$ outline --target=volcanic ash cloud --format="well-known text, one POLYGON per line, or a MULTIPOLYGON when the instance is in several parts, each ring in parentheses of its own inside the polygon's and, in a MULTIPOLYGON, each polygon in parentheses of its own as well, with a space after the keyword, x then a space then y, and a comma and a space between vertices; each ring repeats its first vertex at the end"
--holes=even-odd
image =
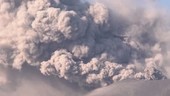
MULTIPOLYGON (((112 10, 111 8, 107 8, 103 3, 91 3, 74 0, 69 1, 67 0, 0 0, 0 62, 1 66, 13 67, 21 71, 23 64, 28 64, 32 66, 39 67, 42 74, 63 78, 71 82, 75 82, 84 87, 99 87, 108 85, 118 81, 131 78, 134 79, 159 80, 167 78, 164 69, 164 64, 167 64, 170 51, 165 49, 169 39, 161 39, 160 31, 167 31, 169 30, 158 26, 162 24, 166 25, 162 19, 163 15, 154 7, 149 9, 141 7, 131 11, 127 11, 127 14, 121 14, 125 8, 120 5, 120 10, 112 10)), ((6 80, 0 77, 0 82, 6 80)), ((127 9, 125 10, 131 10, 131 8, 127 9)))

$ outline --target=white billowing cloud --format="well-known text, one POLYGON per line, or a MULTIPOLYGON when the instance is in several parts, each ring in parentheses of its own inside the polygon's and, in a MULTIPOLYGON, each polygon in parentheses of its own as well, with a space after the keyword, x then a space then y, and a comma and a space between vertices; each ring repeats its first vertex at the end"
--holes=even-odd
MULTIPOLYGON (((69 1, 67 0, 12 0, 0 0, 0 62, 1 66, 13 67, 15 69, 22 70, 25 63, 27 64, 38 67, 42 74, 56 76, 63 78, 71 82, 75 82, 84 87, 92 87, 94 88, 104 86, 126 79, 132 79, 159 80, 166 79, 168 73, 164 67, 169 62, 167 53, 169 52, 167 45, 170 39, 163 39, 163 36, 169 37, 168 36, 169 29, 167 29, 168 23, 163 18, 167 16, 160 11, 153 5, 144 0, 140 1, 145 3, 147 7, 141 6, 137 6, 134 4, 140 5, 138 1, 133 4, 134 0, 107 1, 103 4, 102 0, 100 0, 101 3, 94 2, 92 3, 82 2, 78 0, 69 1), (165 28, 158 26, 160 25, 165 25, 165 28), (109 7, 113 5, 113 9, 109 7), (163 32, 163 35, 159 34, 163 32)), ((2 81, 0 78, 0 82, 4 82, 7 80, 2 75, 2 81)))
POLYGON ((77 70, 76 67, 77 66, 75 61, 72 59, 72 55, 66 51, 64 50, 59 50, 61 51, 56 51, 49 61, 45 62, 42 62, 41 65, 42 65, 40 70, 42 70, 40 71, 44 74, 48 74, 48 72, 52 72, 52 73, 56 71, 57 74, 59 74, 59 77, 62 77, 66 79, 70 77, 66 75, 68 75, 72 73, 73 71, 73 75, 75 73, 75 75, 77 70), (75 69, 75 72, 74 71, 75 69))

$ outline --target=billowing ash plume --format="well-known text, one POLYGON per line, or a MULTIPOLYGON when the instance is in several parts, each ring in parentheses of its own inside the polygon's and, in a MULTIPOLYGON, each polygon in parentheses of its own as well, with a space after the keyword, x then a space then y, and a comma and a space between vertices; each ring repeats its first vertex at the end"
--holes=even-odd
MULTIPOLYGON (((167 64, 170 53, 166 47, 169 40, 167 37, 163 38, 161 36, 167 36, 169 29, 163 28, 167 25, 163 18, 164 14, 160 12, 155 8, 149 8, 152 10, 147 10, 141 7, 134 9, 132 7, 132 13, 127 9, 120 6, 116 7, 117 4, 113 3, 115 5, 115 10, 108 8, 101 3, 93 3, 83 2, 79 0, 7 0, 0 0, 0 62, 1 66, 11 66, 17 69, 22 69, 23 64, 27 64, 39 67, 42 74, 47 75, 53 75, 67 80, 71 82, 75 82, 82 86, 89 87, 98 87, 105 86, 114 82, 130 78, 135 79, 158 80, 167 78, 165 70, 163 66, 167 64)), ((5 78, 0 78, 0 82, 4 82, 5 78)))

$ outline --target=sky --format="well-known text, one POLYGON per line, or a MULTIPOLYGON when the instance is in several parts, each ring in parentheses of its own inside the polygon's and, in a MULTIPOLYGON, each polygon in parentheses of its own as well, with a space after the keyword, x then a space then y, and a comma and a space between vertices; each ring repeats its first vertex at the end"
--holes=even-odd
POLYGON ((158 0, 158 1, 161 5, 162 6, 166 8, 170 9, 170 0, 158 0))

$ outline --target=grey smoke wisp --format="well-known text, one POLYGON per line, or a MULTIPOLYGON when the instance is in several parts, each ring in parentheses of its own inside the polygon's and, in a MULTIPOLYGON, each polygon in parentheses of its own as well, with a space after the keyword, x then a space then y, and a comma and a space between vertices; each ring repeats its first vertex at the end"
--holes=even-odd
POLYGON ((23 68, 22 70, 18 72, 17 70, 12 70, 7 68, 3 68, 6 69, 6 73, 5 74, 8 81, 8 82, 1 83, 0 88, 0 96, 40 96, 38 95, 45 96, 83 96, 84 93, 86 93, 86 91, 73 84, 71 84, 67 82, 56 77, 50 77, 46 78, 46 76, 42 75, 36 68, 28 66, 23 66, 23 68))
POLYGON ((0 0, 0 69, 5 70, 0 72, 0 85, 7 82, 6 71, 4 68, 8 67, 23 71, 24 65, 30 65, 36 67, 44 76, 56 76, 65 80, 79 84, 79 86, 90 88, 95 88, 109 85, 115 82, 127 79, 146 80, 160 80, 169 78, 168 65, 170 54, 169 45, 168 45, 170 33, 169 27, 169 22, 167 22, 168 15, 158 8, 154 2, 148 2, 144 0, 141 1, 146 4, 141 6, 140 2, 133 0, 122 0, 118 1, 114 0, 100 0, 92 2, 89 2, 77 0, 0 0))

